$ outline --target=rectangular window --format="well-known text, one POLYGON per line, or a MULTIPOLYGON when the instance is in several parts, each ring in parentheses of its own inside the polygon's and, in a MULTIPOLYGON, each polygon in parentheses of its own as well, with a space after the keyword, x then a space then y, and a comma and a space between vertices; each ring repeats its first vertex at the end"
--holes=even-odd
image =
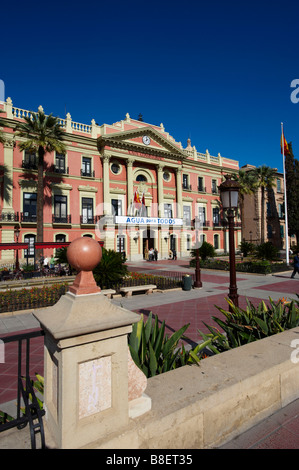
POLYGON ((66 173, 65 159, 65 155, 61 154, 56 154, 55 165, 55 172, 60 173, 66 173))
POLYGON ((284 238, 284 226, 280 225, 280 234, 281 238, 284 238))
POLYGON ((117 235, 117 251, 121 253, 125 251, 125 236, 123 235, 117 235))
POLYGON ((27 152, 25 152, 24 159, 22 163, 22 167, 25 169, 37 169, 37 161, 36 154, 27 152))
POLYGON ((190 225, 191 223, 191 207, 189 206, 183 206, 183 220, 186 225, 190 225))
POLYGON ((22 221, 27 222, 36 222, 36 218, 37 198, 37 194, 35 193, 29 193, 25 192, 27 193, 23 193, 23 210, 22 221))
POLYGON ((213 194, 217 194, 218 192, 217 184, 217 180, 213 179, 212 180, 212 192, 213 194))
POLYGON ((188 175, 186 174, 181 175, 183 176, 183 189, 189 189, 188 179, 188 175))
POLYGON ((199 215, 199 219, 200 225, 201 223, 204 227, 206 224, 206 212, 205 207, 199 207, 199 212, 198 217, 199 215))
POLYGON ((122 201, 119 199, 113 199, 111 200, 112 210, 112 214, 116 216, 121 216, 122 214, 122 201))
POLYGON ((213 208, 213 225, 215 226, 219 226, 220 224, 219 208, 213 208))
POLYGON ((29 250, 24 250, 24 256, 26 259, 29 258, 34 258, 35 251, 34 249, 34 245, 36 236, 32 234, 33 235, 25 235, 24 240, 24 242, 29 244, 28 249, 29 250))
POLYGON ((170 204, 164 204, 164 217, 168 218, 172 218, 172 205, 170 204))
POLYGON ((82 223, 94 223, 93 210, 93 199, 91 198, 84 198, 83 196, 82 201, 82 223))
POLYGON ((54 221, 58 223, 66 223, 68 222, 67 211, 67 196, 58 195, 54 195, 54 221))
POLYGON ((91 177, 92 176, 91 163, 91 158, 87 157, 83 157, 82 159, 82 163, 81 176, 87 176, 91 177))
POLYGON ((280 193, 281 191, 281 180, 279 179, 277 179, 277 185, 276 183, 277 188, 277 192, 280 193))
POLYGON ((203 179, 203 177, 198 177, 198 192, 204 192, 203 179))

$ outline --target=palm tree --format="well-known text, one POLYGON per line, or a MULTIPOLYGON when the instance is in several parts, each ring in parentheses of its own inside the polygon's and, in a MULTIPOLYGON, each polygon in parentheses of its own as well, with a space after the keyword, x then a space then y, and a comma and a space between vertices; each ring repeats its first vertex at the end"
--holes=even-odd
POLYGON ((265 189, 272 189, 275 185, 275 180, 276 170, 272 168, 265 165, 263 165, 253 170, 254 177, 256 178, 257 186, 259 188, 261 188, 261 243, 264 243, 265 239, 265 189))
POLYGON ((16 135, 26 139, 18 144, 20 150, 24 150, 38 155, 37 197, 37 242, 43 242, 43 213, 44 191, 44 160, 45 154, 55 151, 59 153, 65 153, 66 149, 64 143, 62 142, 64 137, 64 131, 59 122, 59 119, 51 114, 47 116, 44 113, 42 109, 39 109, 37 114, 32 112, 30 116, 24 117, 25 122, 17 124, 16 129, 16 135))

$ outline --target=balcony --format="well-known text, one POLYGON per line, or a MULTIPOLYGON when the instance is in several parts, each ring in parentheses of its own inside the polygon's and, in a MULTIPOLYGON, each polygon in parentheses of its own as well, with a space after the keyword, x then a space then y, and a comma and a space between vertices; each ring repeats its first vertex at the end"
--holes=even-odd
POLYGON ((55 224, 71 224, 71 215, 63 216, 58 216, 52 215, 52 223, 55 224))
POLYGON ((198 186, 198 192, 202 192, 205 193, 206 191, 206 187, 200 186, 198 186))
POLYGON ((192 190, 192 186, 190 184, 184 183, 183 184, 182 189, 186 191, 190 191, 192 190))
POLYGON ((34 214, 27 212, 21 212, 20 216, 21 222, 36 223, 37 219, 37 218, 36 214, 34 214))
POLYGON ((95 177, 95 173, 94 169, 93 171, 88 171, 81 169, 81 176, 84 177, 90 177, 94 178, 95 177))
POLYGON ((99 219, 99 216, 82 216, 81 214, 80 219, 80 224, 83 225, 95 225, 99 219))
POLYGON ((69 167, 61 167, 63 168, 55 166, 54 167, 54 172, 60 174, 69 174, 69 167))
POLYGON ((17 212, 3 212, 5 213, 1 213, 0 217, 0 221, 3 222, 18 222, 19 220, 19 213, 17 212))
POLYGON ((22 163, 22 168, 28 170, 37 170, 37 162, 35 161, 27 161, 23 160, 22 163))

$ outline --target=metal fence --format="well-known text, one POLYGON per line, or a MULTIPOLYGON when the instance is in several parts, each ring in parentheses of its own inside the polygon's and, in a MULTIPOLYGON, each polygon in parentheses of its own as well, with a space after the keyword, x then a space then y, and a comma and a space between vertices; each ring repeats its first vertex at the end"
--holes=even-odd
POLYGON ((40 434, 40 442, 41 448, 45 448, 45 439, 43 423, 42 419, 45 413, 38 403, 33 386, 33 382, 30 376, 30 339, 45 335, 43 330, 0 338, 4 344, 15 342, 18 344, 18 357, 17 376, 16 375, 17 386, 16 418, 10 417, 5 413, 1 413, 0 422, 0 432, 16 427, 21 430, 29 424, 31 443, 32 449, 36 449, 37 443, 36 435, 40 434))

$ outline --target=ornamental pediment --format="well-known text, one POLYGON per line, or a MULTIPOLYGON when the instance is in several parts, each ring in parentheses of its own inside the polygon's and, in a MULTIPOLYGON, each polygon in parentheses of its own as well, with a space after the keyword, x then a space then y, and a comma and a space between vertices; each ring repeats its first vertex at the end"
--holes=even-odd
POLYGON ((117 148, 135 152, 139 154, 152 155, 156 155, 168 158, 172 158, 178 160, 186 159, 186 156, 182 149, 170 141, 159 132, 152 127, 148 126, 127 131, 118 132, 100 136, 98 139, 98 147, 101 152, 106 147, 113 148, 117 148))

